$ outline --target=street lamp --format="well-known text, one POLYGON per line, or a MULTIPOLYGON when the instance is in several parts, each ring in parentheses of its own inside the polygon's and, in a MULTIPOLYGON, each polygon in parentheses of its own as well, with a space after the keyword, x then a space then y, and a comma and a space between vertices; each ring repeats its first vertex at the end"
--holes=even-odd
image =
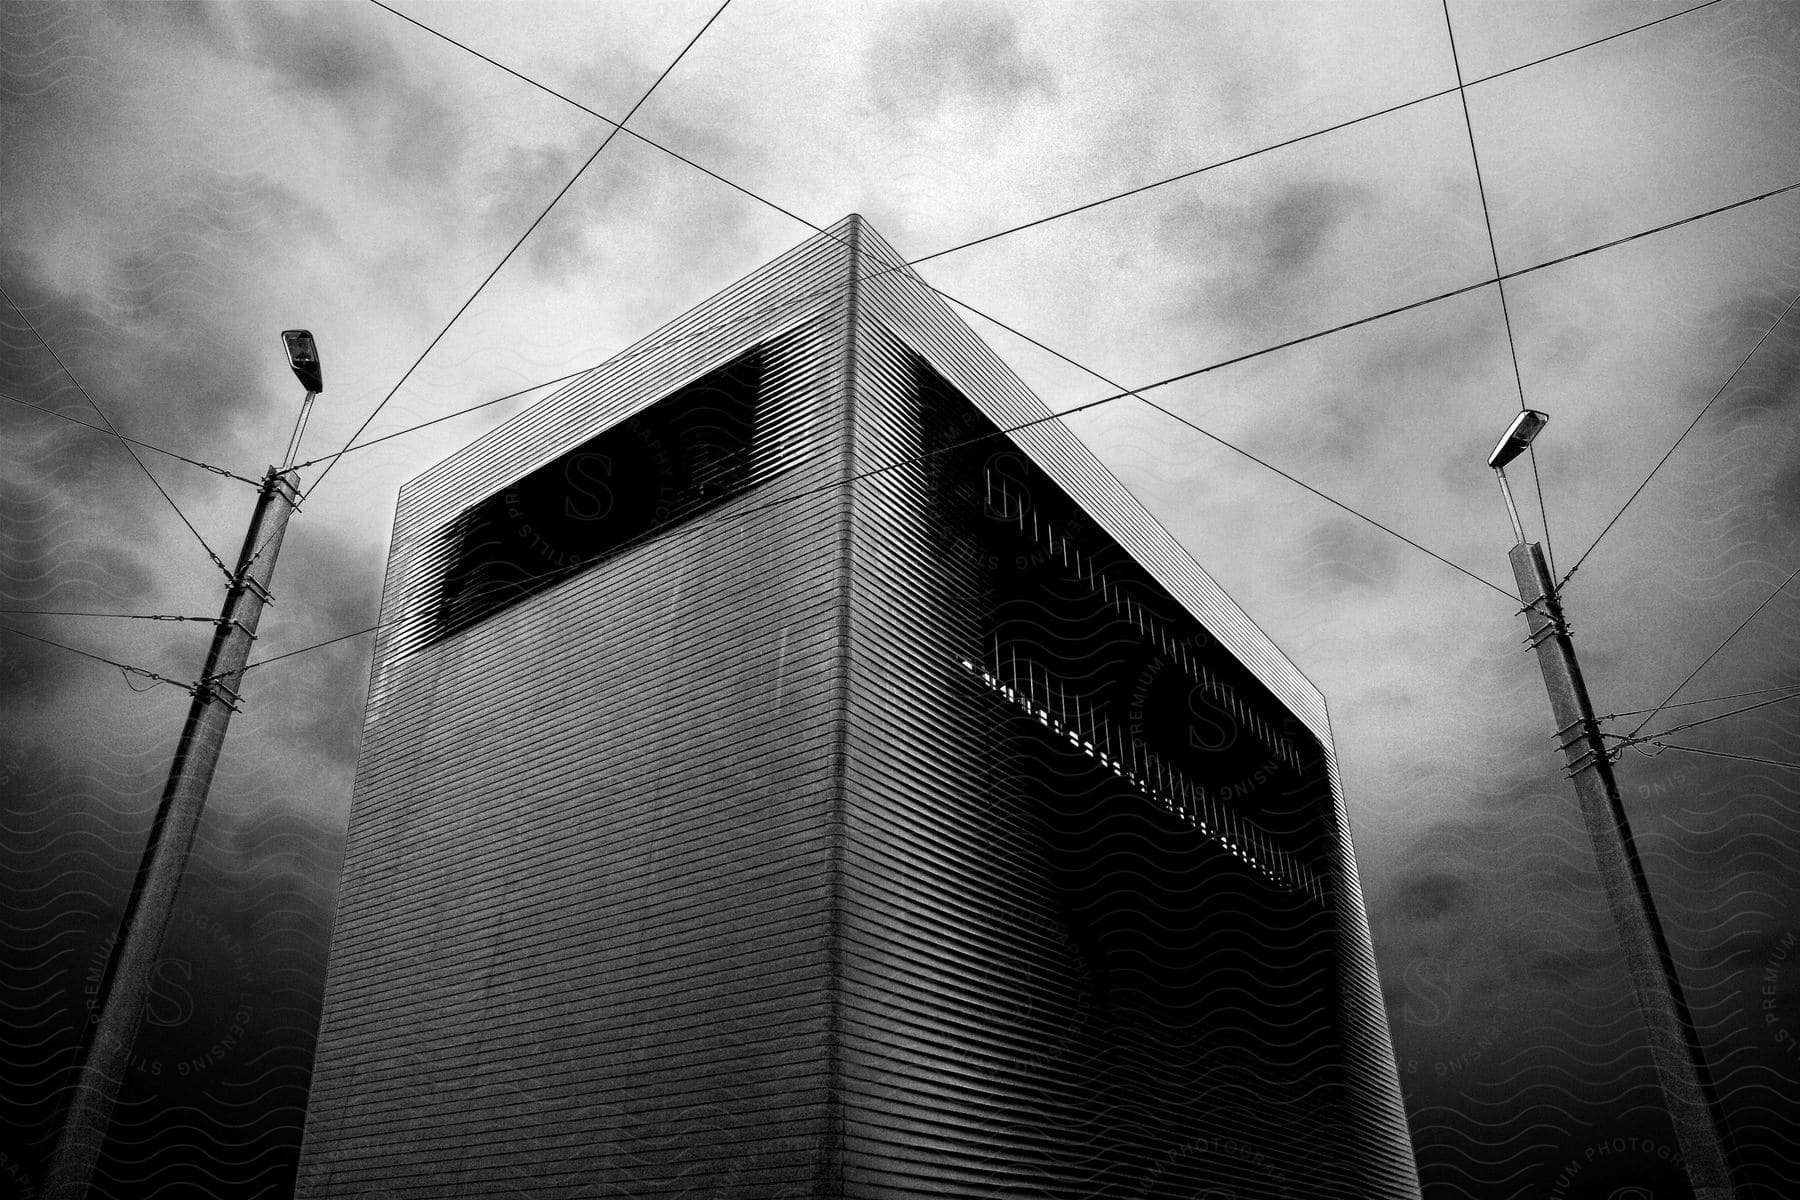
POLYGON ((1505 466, 1526 450, 1548 421, 1548 415, 1535 410, 1522 410, 1514 420, 1489 456, 1488 464, 1497 474, 1515 534, 1516 543, 1524 543, 1525 535, 1504 472, 1505 466))
POLYGON ((303 329, 284 330, 281 335, 290 367, 306 393, 282 466, 284 470, 293 465, 316 395, 322 392, 322 367, 312 333, 303 329))
POLYGON ((1487 460, 1501 483, 1517 541, 1509 555, 1529 632, 1526 644, 1535 651, 1551 704, 1558 742, 1594 849, 1600 879, 1618 933, 1670 1117, 1696 1200, 1731 1200, 1736 1195, 1726 1145, 1725 1126, 1717 1095, 1636 848, 1612 769, 1611 759, 1592 709, 1557 592, 1539 544, 1527 543, 1503 469, 1529 446, 1548 420, 1544 414, 1526 409, 1515 418, 1487 460))

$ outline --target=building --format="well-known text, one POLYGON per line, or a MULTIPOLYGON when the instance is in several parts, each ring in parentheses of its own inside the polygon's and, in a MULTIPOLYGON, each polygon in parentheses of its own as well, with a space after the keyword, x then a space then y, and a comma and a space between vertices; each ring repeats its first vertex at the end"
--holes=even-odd
POLYGON ((301 1166, 300 1195, 747 1196, 1416 1196, 1418 1189, 1321 697, 1059 422, 1001 434, 1048 411, 858 217, 848 217, 405 485, 399 500, 301 1166))

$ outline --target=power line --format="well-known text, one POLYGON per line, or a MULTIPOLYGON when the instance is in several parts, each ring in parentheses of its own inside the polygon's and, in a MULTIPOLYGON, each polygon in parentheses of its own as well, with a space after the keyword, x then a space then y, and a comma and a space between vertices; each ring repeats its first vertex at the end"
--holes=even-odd
POLYGON ((1446 88, 1318 129, 1069 208, 955 245, 909 261, 913 266, 1097 207, 1191 178, 1210 171, 1335 132, 1456 93, 1465 86, 1471 87, 1486 83, 1713 6, 1722 0, 1706 0, 1706 2, 1474 80, 1455 88, 1446 88))
POLYGON ((480 410, 583 375, 595 369, 591 366, 500 396, 490 399, 451 413, 341 449, 332 454, 295 464, 295 470, 338 458, 412 432, 480 410))
POLYGON ((0 614, 127 619, 179 622, 205 622, 217 624, 219 619, 213 617, 157 614, 98 613, 85 612, 41 610, 14 608, 0 608, 0 614))
MULTIPOLYGON (((1484 223, 1492 261, 1520 408, 1523 413, 1527 408, 1515 340, 1495 238, 1467 98, 1467 89, 1463 79, 1447 0, 1442 0, 1442 4, 1448 40, 1458 85, 1457 89, 1465 125, 1484 223)), ((1530 459, 1544 531, 1545 545, 1553 578, 1555 573, 1555 562, 1540 474, 1532 448, 1530 459)))
POLYGON ((1671 699, 1715 657, 1791 583, 1800 572, 1797 568, 1754 610, 1670 692, 1663 702, 1633 728, 1627 736, 1634 737, 1666 706, 1671 699))
MULTIPOLYGON (((1469 288, 1459 289, 1445 293, 1432 299, 1443 299, 1480 286, 1485 286, 1487 282, 1493 282, 1499 286, 1503 314, 1514 371, 1515 379, 1518 389, 1521 408, 1525 407, 1522 384, 1522 379, 1518 364, 1516 349, 1510 322, 1510 316, 1504 292, 1504 284, 1507 279, 1537 269, 1560 262, 1566 262, 1585 253, 1591 253, 1595 249, 1605 248, 1621 244, 1637 237, 1646 236, 1650 233, 1672 228, 1686 221, 1679 221, 1647 231, 1615 240, 1602 246, 1568 255, 1544 264, 1518 272, 1506 273, 1501 271, 1497 255, 1497 247, 1494 238, 1485 195, 1485 189, 1481 177, 1478 157, 1475 150, 1475 143, 1466 100, 1466 87, 1471 85, 1463 83, 1460 68, 1460 63, 1456 59, 1453 32, 1451 38, 1451 47, 1458 79, 1458 86, 1453 89, 1446 89, 1436 95, 1447 95, 1453 90, 1461 96, 1466 125, 1470 142, 1471 152, 1475 167, 1478 185, 1481 193, 1484 219, 1490 244, 1490 250, 1495 274, 1493 280, 1483 282, 1469 288)), ((455 39, 436 30, 413 18, 390 7, 381 0, 371 0, 378 6, 424 31, 474 56, 536 88, 545 92, 603 121, 613 124, 615 133, 623 128, 623 122, 614 123, 594 110, 518 71, 501 63, 455 39)), ((1692 12, 1709 7, 1718 0, 1708 0, 1708 3, 1697 5, 1677 13, 1671 14, 1618 33, 1605 36, 1583 44, 1503 71, 1473 82, 1483 82, 1557 58, 1637 31, 1692 12)), ((816 232, 825 232, 821 227, 791 211, 745 188, 690 160, 671 151, 664 147, 645 138, 639 139, 658 149, 670 154, 684 162, 725 183, 753 199, 795 220, 816 232)), ((1052 349, 1040 341, 1027 335, 965 303, 935 288, 931 288, 947 301, 958 305, 977 315, 1018 336, 1062 360, 1107 383, 1118 389, 1119 385, 1105 378, 1084 365, 1052 349)), ((1547 509, 1544 500, 1541 482, 1541 478, 1538 474, 1534 454, 1532 460, 1534 476, 1536 482, 1541 516, 1544 522, 1546 549, 1550 548, 1550 538, 1547 517, 1547 509)), ((1229 161, 1240 161, 1245 158, 1287 145, 1291 145, 1295 141, 1305 139, 1290 139, 1288 141, 1247 153, 1229 161)), ((1335 332, 1352 327, 1356 324, 1365 323, 1360 321, 1345 324, 1312 336, 1323 336, 1327 333, 1335 332)), ((951 251, 945 250, 921 259, 912 260, 904 266, 911 267, 930 258, 939 257, 951 251)), ((1177 178, 1186 178, 1212 168, 1207 166, 1161 182, 1172 182, 1177 178)), ((1398 314, 1418 304, 1391 310, 1372 319, 1377 319, 1381 316, 1398 314)), ((1714 212, 1726 211, 1735 205, 1729 205, 1685 220, 1695 220, 1702 216, 1710 215, 1714 212)), ((1108 202, 1103 200, 1056 215, 1067 215, 1071 212, 1082 211, 1097 204, 1108 202)), ((1139 188, 1107 198, 1108 200, 1120 198, 1147 189, 1139 188)), ((1777 191, 1739 203, 1748 203, 1790 189, 1778 189, 1777 191)), ((1278 349, 1297 344, 1310 338, 1301 338, 1271 349, 1278 349)), ((1243 360, 1243 358, 1231 360, 1224 364, 1216 364, 1201 371, 1215 369, 1219 366, 1243 360)), ((985 241, 1000 236, 1009 231, 1002 232, 980 240, 985 241)), ((1450 19, 1446 2, 1445 15, 1448 30, 1450 19)), ((1044 218, 1030 224, 1040 224, 1055 217, 1044 218)), ((1316 136, 1320 133, 1331 130, 1323 130, 1307 136, 1316 136)), ((932 286, 921 280, 919 282, 927 287, 932 286)), ((1128 391, 1123 391, 1119 394, 1136 394, 1128 391)), ((1343 128, 1342 124, 1330 128, 1343 128)), ((1216 163, 1211 166, 1225 165, 1222 163, 1216 163)), ((632 115, 628 112, 626 120, 632 115)), ((1355 124, 1355 120, 1346 124, 1355 124)), ((1189 374, 1197 374, 1201 372, 1197 371, 1189 374)), ((1370 119, 1365 117, 1356 120, 1370 119)), ((1433 301, 1423 301, 1428 304, 1433 301)), ((1265 353, 1270 351, 1263 351, 1257 353, 1265 353)), ((1176 378, 1184 378, 1189 376, 1182 376, 1176 378)), ((1382 112, 1394 111, 1390 109, 1382 112)), ((956 249, 962 247, 954 247, 950 249, 956 249)), ((1383 114, 1370 114, 1374 116, 1383 114)), ((1158 384, 1149 386, 1162 386, 1158 384)), ((1554 561, 1552 550, 1552 563, 1554 561)), ((1150 186, 1161 186, 1158 184, 1150 186)), ((1407 107, 1403 105, 1397 107, 1407 107)), ((890 267, 885 269, 895 269, 890 267)), ((971 245, 976 243, 967 243, 971 245)))
POLYGON ((1650 228, 1612 239, 1606 242, 1546 260, 1530 267, 1505 273, 1501 278, 1509 279, 1558 265, 1595 253, 1620 246, 1645 237, 1664 232, 1800 189, 1800 182, 1784 185, 1650 228))
MULTIPOLYGON (((1799 189, 1800 183, 1789 184, 1502 274, 1496 279, 1483 279, 1417 300, 1221 360, 1130 389, 1120 391, 998 431, 1008 434, 1065 416, 1083 412, 1118 399, 1163 387, 1286 349, 1476 291, 1491 284, 1528 275, 1799 189)), ((1102 376, 985 313, 945 293, 920 279, 918 283, 948 300, 1104 380, 1102 376)), ((395 437, 584 373, 595 368, 587 368, 466 409, 385 435, 382 440, 395 437)), ((629 348, 624 353, 644 353, 667 344, 653 341, 629 348)), ((861 276, 826 290, 842 290, 873 276, 861 276)), ((906 264, 884 266, 878 274, 906 268, 906 264)), ((361 448, 360 444, 338 452, 339 456, 361 448)))
POLYGON ((427 25, 379 0, 369 0, 376 6, 428 33, 539 90, 609 125, 628 136, 700 172, 791 219, 819 231, 818 227, 792 211, 748 189, 702 164, 655 140, 612 119, 562 92, 516 70, 448 35, 427 25))
POLYGON ((244 671, 296 656, 314 650, 369 633, 378 631, 386 626, 384 622, 366 628, 337 636, 290 651, 248 663, 241 669, 244 671))
MULTIPOLYGON (((1008 435, 1049 422, 1087 411, 1128 396, 1134 397, 1216 441, 1279 474, 1309 491, 1387 532, 1488 587, 1500 592, 1510 599, 1512 594, 1410 539, 1362 514, 1249 453, 1190 422, 1167 409, 1148 401, 1141 393, 1191 378, 1327 336, 1434 303, 1468 293, 1493 283, 1498 280, 1483 280, 1398 307, 1340 324, 1332 327, 1239 355, 1147 384, 1131 390, 1122 390, 1066 409, 1050 412, 1036 418, 1010 426, 997 429, 991 433, 982 435, 891 463, 870 468, 852 475, 841 481, 837 481, 772 501, 764 505, 745 510, 738 515, 749 515, 775 505, 796 501, 829 491, 841 486, 846 486, 887 471, 922 462, 941 454, 984 442, 998 436, 1008 435)), ((1696 221, 1714 215, 1792 191, 1800 188, 1800 182, 1777 188, 1752 197, 1728 203, 1719 207, 1672 221, 1665 224, 1624 236, 1527 267, 1504 273, 1500 279, 1516 278, 1571 261, 1696 221)), ((379 624, 351 633, 342 635, 314 645, 250 665, 256 666, 271 662, 339 641, 381 629, 385 625, 379 624)), ((400 430, 388 435, 384 435, 384 439, 398 436, 464 413, 453 413, 408 429, 400 430)), ((1010 330, 1011 328, 984 313, 939 292, 938 294, 980 316, 1010 330)), ((520 395, 546 384, 539 384, 463 411, 465 413, 481 407, 520 395)), ((656 535, 661 531, 652 529, 618 549, 623 549, 656 535)), ((1688 680, 1684 680, 1663 704, 1650 711, 1652 717, 1663 709, 1688 680)), ((338 452, 338 457, 361 447, 350 446, 338 452)), ((1761 611, 1775 597, 1771 595, 1756 611, 1761 611)), ((1757 613, 1753 613, 1737 628, 1742 629, 1757 613)), ((1083 367, 1096 377, 1104 380, 1104 376, 1083 367)), ((1074 362, 1054 351, 1049 351, 1068 362, 1074 362)), ((1635 715, 1634 713, 1614 714, 1614 716, 1635 715)), ((859 277, 847 286, 852 286, 863 277, 859 277)), ((1794 576, 1790 575, 1788 581, 1784 581, 1783 588, 1794 576)), ((1699 666, 1688 678, 1698 673, 1699 666)), ((920 279, 922 286, 930 286, 920 279)), ((1712 653, 1716 655, 1722 645, 1712 653)), ((1701 668, 1707 664, 1703 660, 1701 668)), ((883 270, 896 269, 888 267, 883 270)), ((1022 338, 1028 335, 1019 334, 1022 338)), ((566 379, 572 376, 562 376, 566 379)), ((1714 655, 1709 655, 1707 661, 1714 655)), ((1735 636, 1737 629, 1731 636, 1735 636)))
POLYGON ((1163 386, 1309 341, 1471 292, 1497 282, 1521 277, 1688 224, 1744 206, 1800 189, 1800 183, 1793 183, 1733 202, 1529 266, 1504 273, 1493 279, 1486 279, 1446 291, 1433 296, 1265 348, 1167 378, 1139 389, 1144 390, 1163 386))
POLYGON ((1749 697, 1766 695, 1778 691, 1785 692, 1798 685, 1788 685, 1783 687, 1768 688, 1702 699, 1671 703, 1666 703, 1658 709, 1644 709, 1608 714, 1595 718, 1599 720, 1609 720, 1644 714, 1664 709, 1693 706, 1749 697))
POLYGON ((1657 742, 1653 744, 1662 749, 1682 751, 1697 754, 1724 758, 1791 769, 1800 770, 1800 762, 1791 762, 1761 757, 1730 753, 1677 744, 1657 742))
POLYGON ((1143 403, 1191 429, 1294 483, 1307 491, 1459 572, 1510 599, 1515 599, 1514 593, 1493 583, 1391 528, 1295 477, 1278 467, 1223 439, 1184 417, 1146 398, 1138 397, 1143 403))
MULTIPOLYGON (((1370 517, 1332 497, 1257 456, 1139 394, 1137 390, 1127 390, 1122 394, 1131 395, 1148 406, 1351 514, 1511 599, 1513 593, 1490 582, 1370 517)), ((1004 322, 936 288, 931 288, 942 298, 1028 342, 1111 387, 1119 389, 1121 385, 1095 370, 1074 360, 1004 322)))
POLYGON ((28 328, 106 425, 108 431, 120 439, 121 443, 156 489, 164 498, 228 580, 232 578, 232 572, 212 549, 172 497, 155 477, 127 440, 123 437, 73 373, 9 294, 0 286, 0 297, 4 297, 28 328))
POLYGON ((1752 347, 1725 381, 1691 421, 1597 536, 1594 541, 1581 555, 1558 587, 1559 591, 1568 581, 1635 500, 1646 488, 1662 465, 1666 463, 1686 437, 1737 378, 1757 351, 1800 301, 1800 292, 1794 297, 1752 347))
POLYGON ((1701 719, 1672 727, 1642 738, 1634 738, 1629 741, 1651 741, 1678 732, 1704 725, 1733 716, 1800 698, 1800 691, 1792 691, 1785 695, 1779 696, 1725 712, 1711 715, 1701 719))
MULTIPOLYGON (((1510 598, 1512 593, 1471 572, 1249 453, 1151 401, 1140 393, 1148 391, 1394 315, 1553 266, 1748 204, 1800 188, 1800 182, 1639 232, 1512 272, 1499 272, 1497 260, 1495 278, 1458 288, 1435 296, 1195 369, 1134 389, 1128 389, 996 432, 1008 434, 1087 410, 1126 396, 1134 397, 1280 475, 1491 588, 1510 598)), ((1025 339, 1115 388, 1119 387, 1104 376, 969 305, 933 288, 941 297, 1025 339)))
POLYGON ((116 668, 129 675, 138 675, 149 679, 156 683, 168 684, 190 692, 194 691, 194 685, 169 678, 148 670, 113 660, 60 642, 23 631, 10 626, 0 625, 2 631, 55 647, 116 668))
MULTIPOLYGON (((1511 599, 1512 594, 1365 515, 1246 451, 1145 398, 1145 403, 1333 504, 1403 541, 1426 554, 1511 599)), ((811 498, 889 471, 921 463, 939 454, 966 447, 1012 431, 1003 429, 891 463, 870 468, 847 477, 739 511, 733 515, 740 519, 780 505, 811 498)), ((387 628, 389 622, 380 623, 248 664, 244 671, 387 628)), ((626 550, 660 535, 664 530, 659 525, 614 548, 615 552, 626 550)))
MULTIPOLYGON (((1198 167, 933 252, 905 263, 910 267, 1065 217, 1300 143, 1458 92, 1460 88, 1447 88, 1198 167)), ((568 104, 787 217, 819 233, 821 227, 781 205, 745 187, 669 147, 635 131, 563 93, 378 0, 370 2, 423 31, 568 104)), ((1705 2, 1473 80, 1462 86, 1472 87, 1522 71, 1714 6, 1722 0, 1705 0, 1705 2)))
MULTIPOLYGON (((958 446, 969 444, 976 441, 986 440, 986 438, 1000 434, 1014 433, 1051 420, 1056 420, 1109 402, 1127 395, 1132 395, 1143 401, 1144 398, 1139 393, 1225 367, 1390 316, 1399 314, 1432 303, 1451 298, 1487 286, 1489 283, 1496 283, 1496 284, 1503 284, 1505 280, 1525 275, 1554 265, 1560 265, 1561 264, 1604 249, 1608 249, 1714 215, 1800 188, 1800 183, 1785 186, 1738 201, 1736 201, 1645 230, 1629 234, 1595 246, 1589 247, 1531 266, 1510 272, 1501 272, 1498 269, 1498 263, 1496 254, 1495 261, 1496 273, 1494 278, 1482 281, 1447 291, 1425 299, 1362 318, 1351 321, 1327 329, 1293 339, 1260 350, 1247 353, 1224 360, 1187 372, 1161 380, 1134 390, 1122 390, 1102 398, 1069 409, 1053 412, 1009 428, 995 431, 995 433, 977 439, 970 439, 970 442, 959 443, 958 446)), ((614 126, 614 134, 624 127, 622 122, 616 123, 576 101, 432 28, 397 10, 392 9, 390 6, 382 3, 381 0, 371 0, 386 11, 435 36, 551 95, 564 101, 614 126)), ((1279 470, 1222 439, 1217 439, 1216 436, 1209 433, 1206 436, 1215 437, 1215 440, 1221 441, 1221 443, 1282 475, 1310 491, 1386 531, 1413 546, 1416 548, 1475 579, 1483 584, 1498 591, 1501 591, 1502 594, 1510 597, 1511 594, 1448 560, 1279 470)), ((789 217, 796 220, 816 232, 827 232, 810 221, 742 187, 691 161, 645 138, 639 137, 638 139, 667 152, 761 203, 763 203, 789 217)), ((1711 3, 1716 3, 1717 0, 1709 0, 1708 3, 1584 44, 1583 46, 1577 47, 1521 65, 1474 82, 1481 82, 1561 56, 1712 5, 1711 3)), ((947 301, 958 305, 977 315, 1031 342, 1061 359, 1086 371, 1098 378, 1105 381, 1105 377, 1000 321, 937 289, 931 288, 947 301)), ((535 389, 529 388, 405 429, 390 434, 384 435, 382 441, 469 412, 535 389)), ((906 464, 905 462, 880 466, 850 477, 844 483, 855 483, 859 479, 906 464)), ((1195 426, 1158 405, 1153 407, 1203 433, 1207 432, 1199 429, 1198 426, 1195 426)), ((922 461, 925 458, 948 449, 954 449, 958 447, 944 447, 923 456, 917 456, 915 459, 906 461, 922 461)), ((333 460, 359 447, 354 445, 349 445, 331 457, 333 460)), ((892 265, 885 265, 882 267, 882 273, 912 265, 911 263, 892 266, 892 265)), ((360 635, 358 633, 343 635, 341 638, 332 639, 333 641, 360 635)), ((816 490, 826 490, 837 485, 836 482, 816 490)), ((358 632, 371 632, 381 628, 377 626, 358 632)), ((1437 95, 1447 95, 1450 92, 1458 89, 1447 89, 1437 95)), ((806 493, 785 499, 798 499, 810 493, 806 493)), ((649 349, 649 346, 635 348, 639 352, 649 349)), ((854 286, 855 282, 860 282, 861 276, 846 286, 854 286)), ((927 257, 937 257, 949 251, 940 252, 939 254, 927 257)), ((922 280, 919 281, 923 286, 931 287, 922 280)), ((573 375, 562 376, 560 379, 572 378, 573 375)), ((924 261, 923 259, 913 260, 914 262, 924 261)), ((1118 387, 1108 381, 1110 386, 1118 387)), ((577 372, 572 374, 581 374, 585 372, 577 372)), ((553 380, 548 382, 558 382, 559 380, 553 380)), ((626 119, 629 120, 629 112, 626 119)), ((1540 501, 1541 501, 1541 489, 1540 489, 1540 501)), ((632 134, 633 137, 640 135, 632 134)), ((541 384, 536 386, 547 386, 541 384)), ((1490 230, 1490 239, 1491 239, 1491 230, 1490 230)), ((1509 336, 1510 336, 1510 327, 1509 327, 1509 336)), ((1521 389, 1521 398, 1522 398, 1522 389, 1521 389)), ((651 344, 653 347, 656 343, 651 344)), ((322 461, 322 460, 314 460, 314 461, 322 461)), ((1491 249, 1492 249, 1492 243, 1491 243, 1491 249)))
MULTIPOLYGON (((1121 389, 1097 399, 1043 415, 947 449, 952 449, 998 435, 1016 433, 1035 426, 1084 412, 1128 396, 1144 399, 1141 393, 1202 375, 1471 292, 1497 282, 1493 279, 1484 279, 1425 298, 1221 360, 1131 389, 1121 389)), ((1799 189, 1797 182, 1601 243, 1503 274, 1500 279, 1517 278, 1669 230, 1712 216, 1799 189)), ((950 301, 1105 381, 1105 377, 967 304, 931 287, 921 279, 917 282, 950 301)), ((383 441, 562 380, 585 374, 585 370, 518 391, 473 407, 383 436, 383 441)), ((628 349, 625 353, 642 353, 665 343, 652 342, 628 349)), ((905 461, 870 469, 865 475, 906 465, 905 461)), ((837 287, 850 287, 871 276, 861 276, 837 287)), ((884 265, 880 273, 905 268, 904 263, 897 266, 884 265)), ((351 446, 339 451, 337 457, 363 447, 351 446)), ((918 457, 919 461, 941 451, 934 451, 918 457)))
POLYGON ((193 459, 148 442, 97 426, 89 424, 65 413, 0 391, 0 398, 55 417, 83 428, 110 435, 124 442, 142 447, 216 474, 258 486, 258 482, 218 466, 193 459))
MULTIPOLYGON (((725 10, 732 0, 725 0, 646 90, 618 124, 609 132, 596 149, 559 191, 434 337, 400 379, 351 436, 345 447, 347 451, 369 425, 482 291, 587 169, 607 147, 623 125, 630 119, 725 10)), ((301 499, 310 497, 337 461, 334 455, 316 480, 307 488, 301 499)))

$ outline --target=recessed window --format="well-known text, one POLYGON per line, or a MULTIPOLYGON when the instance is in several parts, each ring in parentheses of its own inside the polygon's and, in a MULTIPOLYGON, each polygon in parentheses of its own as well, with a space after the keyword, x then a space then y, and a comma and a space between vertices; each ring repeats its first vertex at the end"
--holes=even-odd
POLYGON ((434 615, 434 638, 448 636, 709 509, 750 486, 761 358, 754 350, 694 382, 461 512, 440 534, 451 547, 434 615))

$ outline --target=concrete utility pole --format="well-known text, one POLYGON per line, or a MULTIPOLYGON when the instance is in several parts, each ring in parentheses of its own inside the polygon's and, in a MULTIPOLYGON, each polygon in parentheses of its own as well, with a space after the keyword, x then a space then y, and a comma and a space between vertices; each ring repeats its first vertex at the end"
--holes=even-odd
POLYGON ((87 1194, 145 1008, 152 976, 231 716, 238 706, 240 680, 264 605, 283 533, 298 500, 295 472, 271 467, 262 484, 254 513, 177 747, 169 776, 100 987, 95 1025, 45 1185, 51 1200, 82 1200, 87 1194))
POLYGON ((310 333, 286 331, 290 364, 308 391, 283 464, 267 471, 176 750, 164 791, 99 990, 95 1020, 45 1184, 49 1200, 85 1200, 126 1074, 156 965, 231 716, 238 709, 241 677, 264 609, 285 528, 298 503, 297 474, 290 468, 315 394, 323 388, 310 333))
POLYGON ((1616 783, 1540 545, 1520 542, 1509 552, 1533 645, 1546 683, 1560 743, 1594 849, 1603 888, 1616 925, 1683 1160, 1696 1200, 1729 1200, 1736 1195, 1730 1172, 1722 1110, 1637 851, 1616 783))
POLYGON ((1616 926, 1683 1161, 1696 1200, 1735 1200, 1723 1113, 1634 842, 1606 748, 1583 681, 1570 636, 1541 547, 1525 540, 1502 468, 1526 446, 1545 422, 1541 413, 1526 412, 1516 420, 1489 460, 1501 482, 1518 540, 1509 555, 1529 632, 1527 644, 1534 649, 1546 686, 1561 748, 1594 849, 1601 882, 1616 926))

